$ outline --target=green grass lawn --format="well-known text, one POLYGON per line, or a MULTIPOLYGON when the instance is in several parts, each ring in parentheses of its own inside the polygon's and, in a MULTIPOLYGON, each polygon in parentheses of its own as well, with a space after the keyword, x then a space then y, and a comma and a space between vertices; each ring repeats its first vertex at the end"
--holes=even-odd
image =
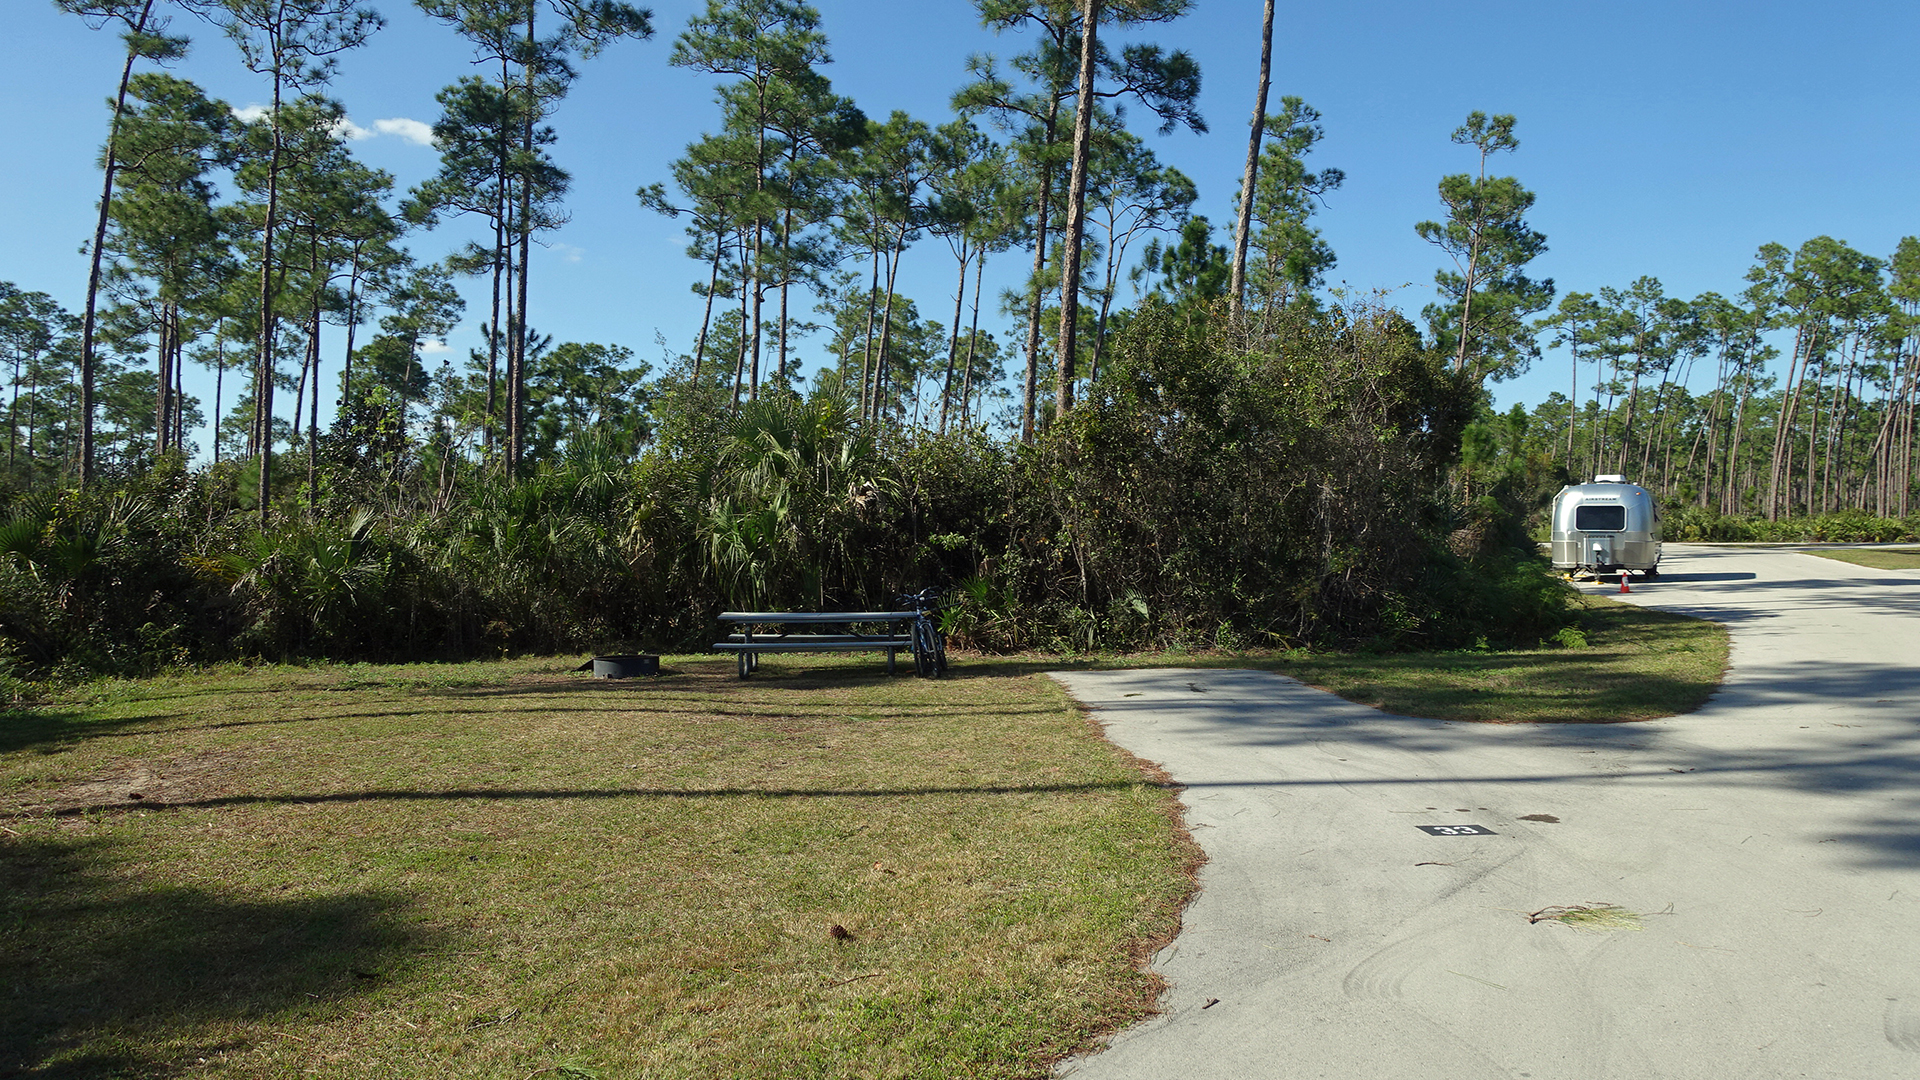
POLYGON ((1824 549, 1810 550, 1805 553, 1875 569, 1920 569, 1920 547, 1909 548, 1853 549, 1824 549))
POLYGON ((593 681, 562 658, 462 665, 271 667, 96 684, 0 720, 0 1074, 54 1077, 1044 1077, 1050 1062, 1146 1015, 1160 987, 1143 960, 1176 930, 1198 854, 1179 826, 1174 791, 1106 741, 1042 671, 1126 663, 1269 667, 1396 713, 1492 721, 1627 720, 1684 711, 1705 699, 1725 666, 1725 633, 1713 625, 1588 597, 1585 648, 1391 655, 1287 654, 962 658, 947 680, 888 677, 873 657, 771 657, 751 681, 734 678, 732 657, 669 657, 660 679, 593 681))
POLYGON ((1288 654, 1277 659, 1273 668, 1347 698, 1397 714, 1456 720, 1508 723, 1616 722, 1651 719, 1699 709, 1719 685, 1728 664, 1728 635, 1718 624, 1584 594, 1578 601, 1586 647, 1384 655, 1348 654, 1288 654))
POLYGON ((1496 723, 1605 723, 1650 719, 1688 712, 1700 707, 1719 685, 1728 661, 1726 629, 1714 623, 1617 602, 1600 596, 1582 595, 1576 599, 1585 647, 1390 653, 1308 651, 1137 655, 1096 660, 1104 665, 1254 667, 1281 672, 1346 698, 1400 715, 1496 723))
POLYGON ((94 688, 92 699, 0 721, 0 1075, 329 1077, 1038 1076, 1049 1061, 1145 1014, 1159 987, 1140 961, 1175 930, 1197 855, 1175 825, 1175 796, 1103 740, 1053 683, 1028 665, 970 662, 950 680, 889 679, 870 657, 770 660, 752 681, 734 679, 732 658, 670 658, 659 680, 594 681, 560 660, 422 667, 233 670, 94 688))

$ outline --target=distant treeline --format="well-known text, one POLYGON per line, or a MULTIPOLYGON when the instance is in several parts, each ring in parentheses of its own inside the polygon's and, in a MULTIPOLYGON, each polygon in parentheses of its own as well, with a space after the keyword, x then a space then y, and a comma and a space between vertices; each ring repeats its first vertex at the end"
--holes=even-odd
MULTIPOLYGON (((1689 521, 1731 516, 1779 521, 1840 513, 1896 519, 1912 515, 1920 465, 1914 456, 1916 403, 1920 401, 1920 239, 1904 238, 1889 259, 1873 258, 1829 237, 1817 237, 1793 251, 1777 244, 1764 245, 1737 300, 1709 292, 1690 301, 1666 296, 1659 281, 1643 277, 1626 289, 1567 294, 1538 328, 1573 354, 1569 396, 1556 393, 1530 413, 1517 409, 1467 440, 1469 462, 1503 453, 1532 454, 1585 478, 1601 472, 1622 472, 1681 506, 1699 510, 1689 521), (1691 392, 1688 382, 1702 367, 1714 373, 1709 390, 1691 392)), ((1751 533, 1800 540, 1806 524, 1770 529, 1731 525, 1699 526, 1702 534, 1751 533)))

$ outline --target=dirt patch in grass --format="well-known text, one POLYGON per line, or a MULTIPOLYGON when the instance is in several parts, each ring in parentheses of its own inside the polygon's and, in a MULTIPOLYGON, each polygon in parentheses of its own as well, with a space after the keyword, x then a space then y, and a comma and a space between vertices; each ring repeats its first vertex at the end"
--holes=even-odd
POLYGON ((36 801, 0 800, 0 814, 73 814, 92 809, 159 809, 171 804, 211 799, 238 790, 238 781, 252 764, 253 753, 232 749, 175 755, 156 761, 128 760, 109 762, 92 776, 44 791, 31 792, 36 801))
POLYGON ((1175 933, 1199 856, 1178 828, 1174 791, 1105 741, 1037 664, 966 661, 951 679, 888 678, 870 657, 771 658, 752 680, 735 679, 731 658, 674 657, 661 678, 609 681, 570 672, 578 658, 491 664, 241 669, 92 687, 0 733, 0 1074, 359 1077, 630 1076, 1045 1076, 1049 1064, 1146 1015, 1161 985, 1141 962, 1175 933))

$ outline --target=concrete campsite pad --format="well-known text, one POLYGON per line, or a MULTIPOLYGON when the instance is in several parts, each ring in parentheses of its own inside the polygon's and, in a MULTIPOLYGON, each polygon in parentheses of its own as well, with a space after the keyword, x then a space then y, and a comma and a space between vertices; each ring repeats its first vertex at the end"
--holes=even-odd
POLYGON ((1270 673, 1236 670, 1135 670, 1057 675, 1123 748, 1162 765, 1184 788, 1188 826, 1209 857, 1180 935, 1153 963, 1171 984, 1161 1015, 1059 1070, 1077 1078, 1255 1077, 1456 1080, 1472 1078, 1909 1078, 1920 1076, 1920 572, 1873 570, 1792 552, 1669 545, 1660 580, 1635 584, 1629 601, 1714 618, 1733 632, 1732 666, 1722 690, 1698 713, 1647 723, 1536 726, 1448 723, 1386 715, 1270 673), (1582 928, 1532 912, 1618 907, 1582 928))

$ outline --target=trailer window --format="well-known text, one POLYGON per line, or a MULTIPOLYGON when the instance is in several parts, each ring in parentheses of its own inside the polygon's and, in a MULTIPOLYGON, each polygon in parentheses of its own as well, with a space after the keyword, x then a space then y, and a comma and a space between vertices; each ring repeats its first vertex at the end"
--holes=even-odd
POLYGON ((1623 531, 1626 527, 1626 507, 1622 505, 1581 505, 1575 508, 1575 530, 1586 532, 1614 532, 1623 531))

